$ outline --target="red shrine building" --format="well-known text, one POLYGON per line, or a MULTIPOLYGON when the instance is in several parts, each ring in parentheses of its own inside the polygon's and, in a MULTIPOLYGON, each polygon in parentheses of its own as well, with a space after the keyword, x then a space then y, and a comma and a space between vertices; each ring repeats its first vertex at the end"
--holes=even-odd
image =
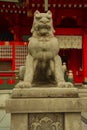
POLYGON ((46 12, 47 10, 51 10, 53 17, 53 22, 55 30, 55 36, 57 37, 60 44, 60 50, 59 54, 62 58, 62 62, 65 62, 67 67, 67 71, 72 70, 73 75, 74 79, 74 83, 77 84, 87 83, 87 0, 0 0, 0 86, 3 86, 4 82, 7 84, 11 84, 9 85, 15 84, 16 80, 15 72, 18 71, 19 67, 23 65, 24 65, 27 52, 28 39, 31 35, 30 31, 32 26, 34 13, 37 9, 41 12, 46 12))

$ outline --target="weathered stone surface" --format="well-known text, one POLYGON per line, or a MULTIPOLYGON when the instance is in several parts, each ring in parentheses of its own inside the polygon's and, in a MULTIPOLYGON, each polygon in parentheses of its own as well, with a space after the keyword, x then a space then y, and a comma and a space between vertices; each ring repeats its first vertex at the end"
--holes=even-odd
POLYGON ((20 97, 24 98, 29 97, 34 97, 38 98, 42 97, 46 98, 44 97, 56 97, 54 98, 60 97, 64 97, 62 98, 67 97, 78 97, 78 89, 76 88, 65 88, 61 89, 63 88, 52 87, 48 87, 42 88, 43 87, 37 88, 38 87, 34 88, 31 88, 27 89, 29 88, 23 89, 14 89, 12 93, 12 97, 15 98, 19 98, 20 97))
POLYGON ((64 74, 62 66, 61 58, 58 54, 59 50, 59 44, 56 38, 53 33, 54 33, 53 23, 52 18, 52 14, 49 10, 47 13, 41 13, 37 10, 34 14, 34 20, 33 25, 31 30, 32 36, 30 39, 28 47, 28 54, 26 58, 26 62, 25 66, 20 68, 20 72, 19 75, 20 79, 19 83, 16 85, 16 89, 14 89, 12 93, 12 97, 6 102, 6 111, 11 113, 11 130, 81 130, 81 111, 87 111, 87 98, 79 98, 78 95, 78 89, 74 88, 73 84, 69 82, 65 82, 64 78, 64 74), (46 86, 46 84, 44 89, 43 85, 44 83, 53 85, 56 84, 56 87, 46 86), (35 84, 40 84, 41 82, 41 85, 38 89, 37 85, 36 88, 32 85, 35 84))
POLYGON ((15 114, 17 113, 11 115, 11 130, 29 130, 28 127, 28 114, 23 114, 25 113, 19 114, 15 114))
POLYGON ((58 88, 54 87, 48 88, 39 88, 35 87, 37 88, 23 89, 14 89, 12 94, 12 98, 8 99, 6 103, 6 111, 11 113, 12 120, 11 123, 11 130, 32 130, 34 127, 34 130, 41 130, 45 129, 53 130, 55 126, 55 129, 64 130, 81 130, 81 112, 83 111, 87 111, 87 98, 74 97, 77 96, 78 96, 78 89, 74 88, 58 88), (75 96, 73 97, 69 96, 71 95, 75 96), (64 97, 65 95, 66 97, 66 98, 64 97))
POLYGON ((62 113, 40 113, 36 114, 37 113, 33 114, 29 114, 29 130, 33 130, 31 129, 36 130, 63 130, 64 126, 64 114, 62 113))
POLYGON ((30 39, 29 38, 28 50, 28 54, 26 58, 26 62, 24 67, 23 65, 20 69, 19 76, 21 81, 14 87, 19 88, 28 88, 32 87, 32 84, 37 82, 39 83, 40 81, 43 85, 43 82, 50 83, 54 84, 52 83, 56 82, 56 86, 60 88, 70 88, 74 87, 72 83, 68 82, 65 82, 64 76, 64 72, 63 70, 61 58, 58 54, 59 50, 59 44, 58 40, 54 35, 55 30, 54 29, 53 24, 52 15, 51 11, 49 11, 45 13, 40 13, 39 11, 35 11, 34 16, 33 25, 31 31, 32 35, 30 39))
POLYGON ((84 99, 76 98, 28 98, 24 99, 18 98, 20 99, 9 99, 6 104, 7 104, 6 107, 6 111, 12 113, 36 113, 40 112, 38 113, 42 112, 40 113, 47 112, 55 112, 53 113, 58 112, 76 112, 87 111, 87 97, 86 99, 82 98, 84 99))
POLYGON ((81 113, 65 113, 65 122, 64 120, 65 124, 65 129, 63 130, 82 130, 81 121, 81 113))

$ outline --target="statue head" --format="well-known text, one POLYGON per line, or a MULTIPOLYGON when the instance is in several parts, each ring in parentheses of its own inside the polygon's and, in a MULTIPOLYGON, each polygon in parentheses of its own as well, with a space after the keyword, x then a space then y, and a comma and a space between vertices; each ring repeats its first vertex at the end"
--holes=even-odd
POLYGON ((53 27, 52 15, 51 11, 49 11, 46 13, 41 13, 37 10, 38 11, 35 11, 34 15, 34 19, 32 27, 31 32, 32 33, 35 35, 41 35, 39 36, 50 35, 48 34, 52 35, 53 35, 53 34, 55 31, 53 27))

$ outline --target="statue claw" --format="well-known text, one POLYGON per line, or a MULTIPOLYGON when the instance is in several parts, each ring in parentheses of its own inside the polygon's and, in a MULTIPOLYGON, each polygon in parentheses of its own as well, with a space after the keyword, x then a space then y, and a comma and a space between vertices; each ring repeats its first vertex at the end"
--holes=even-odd
POLYGON ((59 82, 57 85, 57 87, 62 88, 73 88, 73 84, 70 82, 59 82))
POLYGON ((21 81, 14 87, 17 88, 28 88, 32 87, 31 83, 22 81, 21 81))

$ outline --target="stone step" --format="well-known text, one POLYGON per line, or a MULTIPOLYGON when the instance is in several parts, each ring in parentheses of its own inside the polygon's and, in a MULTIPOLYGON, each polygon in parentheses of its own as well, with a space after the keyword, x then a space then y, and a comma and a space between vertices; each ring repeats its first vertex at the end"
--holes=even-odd
POLYGON ((82 97, 87 97, 87 88, 82 88, 78 90, 79 92, 79 96, 82 97))
MULTIPOLYGON (((9 97, 12 92, 12 90, 0 90, 0 108, 5 108, 5 101, 8 99, 6 98, 10 98, 9 97)), ((87 97, 87 88, 80 88, 79 90, 78 88, 79 94, 79 96, 82 97, 87 97)))

